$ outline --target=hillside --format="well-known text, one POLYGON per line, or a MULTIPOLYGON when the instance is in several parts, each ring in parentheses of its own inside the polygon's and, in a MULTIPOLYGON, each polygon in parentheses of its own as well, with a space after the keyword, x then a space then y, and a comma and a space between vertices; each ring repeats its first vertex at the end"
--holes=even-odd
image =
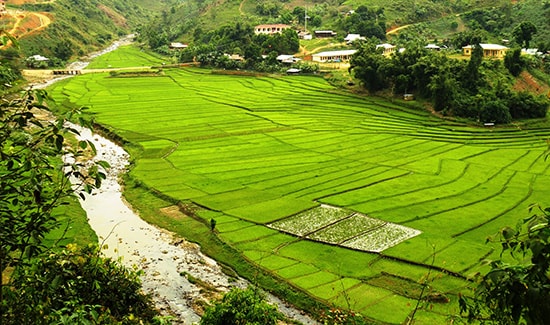
MULTIPOLYGON (((68 60, 104 47, 114 40, 133 31, 141 24, 145 22, 153 16, 155 12, 159 12, 169 6, 174 0, 164 0, 152 2, 148 1, 114 0, 52 0, 46 1, 28 0, 7 1, 6 7, 7 11, 1 15, 1 27, 16 37, 23 57, 34 55, 40 55, 50 58, 53 65, 59 65, 68 60)), ((9 46, 5 46, 3 56, 10 56, 5 53, 10 52, 9 46)))
POLYGON ((519 22, 528 20, 539 26, 540 33, 534 37, 536 41, 548 41, 548 5, 543 2, 535 0, 514 1, 504 0, 491 1, 481 0, 458 1, 454 0, 435 1, 431 0, 402 0, 389 2, 380 0, 316 1, 293 0, 282 2, 276 1, 224 0, 193 0, 180 3, 162 20, 169 24, 170 36, 190 42, 199 34, 238 22, 244 22, 252 25, 266 23, 281 23, 290 24, 297 29, 305 29, 304 15, 307 9, 307 28, 310 32, 314 30, 334 30, 343 38, 348 32, 344 21, 349 13, 362 5, 374 10, 382 10, 388 31, 400 26, 414 24, 417 28, 412 29, 412 36, 427 38, 442 38, 464 30, 490 26, 490 34, 496 37, 506 36, 510 38, 511 29, 519 22), (488 13, 480 16, 479 12, 488 13), (478 23, 471 23, 476 19, 478 23))

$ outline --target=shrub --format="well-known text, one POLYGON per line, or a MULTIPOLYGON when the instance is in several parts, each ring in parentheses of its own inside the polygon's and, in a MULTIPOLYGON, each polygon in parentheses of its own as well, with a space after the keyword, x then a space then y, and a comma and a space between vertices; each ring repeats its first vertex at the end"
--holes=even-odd
POLYGON ((141 292, 141 283, 139 279, 139 273, 121 266, 114 260, 100 256, 100 251, 94 244, 80 249, 73 245, 68 245, 67 248, 57 253, 43 256, 32 261, 28 267, 17 269, 13 275, 11 288, 4 287, 4 298, 0 323, 5 324, 80 323, 96 323, 107 324, 123 322, 129 324, 153 323, 157 314, 150 297, 141 292))
POLYGON ((270 304, 265 301, 265 296, 255 288, 243 289, 234 288, 224 295, 221 301, 206 309, 205 313, 202 318, 200 324, 203 325, 223 325, 242 324, 275 325, 279 319, 282 319, 282 315, 278 312, 277 307, 270 304))

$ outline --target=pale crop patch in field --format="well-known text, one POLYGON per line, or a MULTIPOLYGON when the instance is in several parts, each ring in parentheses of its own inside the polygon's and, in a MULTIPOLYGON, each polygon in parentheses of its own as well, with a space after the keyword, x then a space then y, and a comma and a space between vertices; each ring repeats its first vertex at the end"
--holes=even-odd
POLYGON ((376 252, 381 252, 421 233, 419 230, 388 222, 348 210, 327 205, 322 205, 291 217, 267 225, 271 228, 289 233, 299 237, 306 238, 312 240, 341 246, 363 251, 376 252))

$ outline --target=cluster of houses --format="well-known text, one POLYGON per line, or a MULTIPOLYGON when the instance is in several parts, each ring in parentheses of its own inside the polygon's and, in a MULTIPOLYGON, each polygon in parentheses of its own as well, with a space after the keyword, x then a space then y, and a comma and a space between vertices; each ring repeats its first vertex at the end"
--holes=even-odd
MULTIPOLYGON (((349 61, 356 50, 347 50, 329 51, 317 53, 312 55, 312 61, 317 62, 336 62, 349 61)), ((493 58, 503 58, 509 47, 496 44, 480 44, 484 53, 484 57, 493 58)), ((279 33, 292 27, 285 24, 263 24, 255 27, 254 32, 257 34, 266 34, 270 35, 279 33)), ((377 49, 381 47, 383 56, 390 56, 397 51, 404 51, 403 47, 398 49, 393 45, 386 43, 377 45, 377 49)), ((316 38, 322 38, 335 37, 337 33, 330 30, 318 30, 313 32, 316 38)), ((363 40, 367 39, 359 34, 348 34, 343 40, 349 45, 358 40, 363 40)), ((463 55, 470 56, 472 52, 473 47, 470 45, 463 48, 463 55)), ((424 48, 438 51, 443 48, 434 44, 429 44, 424 48)), ((311 38, 310 33, 298 32, 299 37, 305 39, 311 38)), ((281 61, 289 63, 291 59, 287 57, 281 61)))
MULTIPOLYGON (((338 62, 349 61, 356 50, 350 49, 345 50, 329 51, 316 53, 311 56, 312 61, 321 63, 328 62, 338 62)), ((281 33, 285 30, 293 28, 289 25, 283 24, 261 24, 254 27, 254 34, 260 34, 271 35, 281 33)), ((506 52, 509 48, 505 46, 497 44, 480 44, 483 50, 484 57, 491 58, 495 58, 499 59, 504 57, 506 52)), ((398 48, 391 44, 386 43, 375 46, 381 48, 383 56, 390 56, 397 51, 404 52, 404 48, 398 48)), ((334 37, 338 34, 331 30, 314 30, 315 38, 329 38, 334 37)), ((367 39, 359 34, 348 34, 343 40, 349 45, 358 40, 363 40, 367 39)), ((291 55, 282 55, 277 59, 284 63, 294 63, 298 60, 291 55)), ((187 44, 177 43, 171 43, 170 48, 176 50, 181 50, 187 48, 187 44)), ((473 48, 470 44, 462 48, 464 56, 471 56, 473 48)), ((311 39, 312 35, 307 32, 299 31, 298 36, 303 39, 311 39)), ((432 44, 428 44, 425 48, 431 50, 440 51, 442 47, 432 44)))

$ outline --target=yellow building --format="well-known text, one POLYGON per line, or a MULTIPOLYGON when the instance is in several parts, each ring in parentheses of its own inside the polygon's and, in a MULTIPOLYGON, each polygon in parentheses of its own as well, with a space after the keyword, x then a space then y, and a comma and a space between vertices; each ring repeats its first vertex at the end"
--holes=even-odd
MULTIPOLYGON (((506 52, 509 48, 508 47, 496 44, 479 44, 483 50, 483 56, 489 58, 502 58, 504 57, 506 52)), ((467 56, 471 56, 473 50, 473 46, 472 45, 468 45, 468 46, 463 47, 463 55, 467 56)))

